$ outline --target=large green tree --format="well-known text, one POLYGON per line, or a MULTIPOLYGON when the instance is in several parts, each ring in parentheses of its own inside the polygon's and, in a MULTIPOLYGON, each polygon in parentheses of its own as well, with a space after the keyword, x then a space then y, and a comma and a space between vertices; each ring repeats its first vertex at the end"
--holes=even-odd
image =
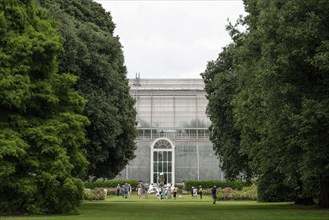
MULTIPOLYGON (((229 81, 218 81, 218 86, 208 88, 208 97, 219 97, 209 101, 208 111, 212 110, 212 117, 213 127, 218 125, 223 119, 240 132, 240 141, 239 152, 248 156, 251 160, 251 168, 259 177, 260 185, 265 199, 274 201, 282 199, 277 196, 280 190, 295 191, 292 195, 297 192, 296 202, 305 204, 312 202, 313 198, 318 198, 320 207, 329 207, 329 193, 328 189, 329 181, 329 120, 329 65, 328 60, 329 36, 328 15, 329 2, 322 0, 297 1, 289 0, 244 0, 245 7, 248 14, 242 21, 246 26, 246 32, 238 37, 233 37, 235 44, 232 69, 240 83, 238 88, 230 102, 224 102, 223 98, 229 100, 231 95, 225 95, 222 91, 230 85, 229 81), (233 121, 231 115, 226 116, 223 107, 228 107, 227 103, 233 107, 229 112, 233 111, 233 121)), ((210 76, 210 81, 206 83, 206 87, 216 83, 230 68, 225 67, 224 70, 214 70, 215 76, 210 75, 213 64, 209 65, 205 75, 206 79, 210 76)), ((218 132, 215 130, 214 144, 220 146, 218 141, 227 137, 225 131, 218 132)), ((228 159, 237 153, 233 151, 226 156, 224 152, 218 151, 223 157, 228 159)), ((232 142, 238 140, 233 136, 228 138, 232 142)), ((221 143, 222 149, 225 149, 225 143, 221 143)), ((231 33, 237 32, 232 28, 231 33)))
POLYGON ((33 0, 0 0, 0 7, 0 158, 0 213, 67 213, 73 211, 82 198, 83 186, 81 179, 85 174, 88 163, 85 156, 85 151, 80 147, 86 141, 84 128, 88 123, 88 119, 82 115, 86 101, 71 89, 77 80, 77 76, 66 74, 58 74, 58 67, 57 58, 62 48, 62 40, 53 27, 53 23, 46 18, 44 11, 39 9, 33 0))
POLYGON ((207 108, 207 113, 212 123, 210 129, 212 131, 210 139, 213 143, 213 147, 220 160, 220 167, 225 173, 225 178, 231 180, 239 178, 250 180, 252 173, 249 164, 248 156, 240 151, 240 131, 235 126, 233 114, 233 106, 232 101, 234 96, 238 93, 240 85, 239 79, 234 69, 234 64, 233 66, 235 44, 231 44, 224 48, 216 60, 208 63, 207 68, 204 73, 201 74, 205 83, 205 89, 209 102, 207 108))
POLYGON ((328 191, 329 179, 329 171, 328 120, 329 96, 327 50, 329 35, 328 22, 329 16, 327 12, 329 8, 329 1, 287 1, 275 0, 271 1, 257 0, 248 0, 246 4, 246 9, 249 14, 246 18, 248 29, 242 45, 237 52, 239 58, 236 67, 244 83, 239 93, 235 99, 236 120, 241 130, 241 147, 253 160, 254 170, 262 177, 272 172, 280 175, 284 183, 298 189, 298 202, 308 202, 311 197, 318 197, 320 207, 329 207, 329 195, 328 191))
POLYGON ((90 120, 91 124, 87 129, 87 142, 86 147, 90 164, 89 169, 89 175, 93 177, 113 178, 127 165, 130 160, 134 158, 136 131, 135 127, 136 115, 133 98, 130 96, 122 48, 118 37, 113 34, 115 26, 110 13, 105 11, 99 4, 89 0, 39 0, 40 4, 48 9, 48 15, 60 23, 58 31, 64 39, 64 51, 60 54, 59 70, 73 73, 79 76, 76 88, 83 97, 87 100, 87 104, 84 114, 90 120))

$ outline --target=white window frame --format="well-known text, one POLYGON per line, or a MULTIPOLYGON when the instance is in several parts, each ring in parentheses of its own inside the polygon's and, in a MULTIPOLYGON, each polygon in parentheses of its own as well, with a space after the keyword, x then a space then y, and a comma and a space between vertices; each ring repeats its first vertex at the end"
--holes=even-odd
POLYGON ((150 176, 151 183, 154 183, 153 176, 153 170, 154 158, 153 154, 156 150, 156 152, 163 151, 172 152, 172 169, 171 173, 172 175, 171 180, 171 184, 175 185, 175 146, 173 142, 170 139, 162 137, 157 139, 152 143, 151 147, 151 151, 150 176), (160 140, 164 140, 166 141, 170 144, 171 148, 163 149, 162 148, 158 149, 154 149, 155 144, 160 140))

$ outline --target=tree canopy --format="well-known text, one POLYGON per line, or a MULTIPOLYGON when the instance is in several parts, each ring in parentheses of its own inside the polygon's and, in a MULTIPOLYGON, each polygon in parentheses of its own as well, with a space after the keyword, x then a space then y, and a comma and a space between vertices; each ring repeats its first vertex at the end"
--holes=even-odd
POLYGON ((115 26, 110 15, 98 4, 90 0, 60 0, 54 1, 40 0, 37 7, 35 0, 1 0, 0 5, 0 111, 1 115, 0 122, 0 179, 0 209, 1 213, 68 213, 73 211, 82 198, 83 188, 82 178, 91 177, 114 178, 134 156, 135 145, 134 140, 136 136, 134 100, 130 95, 121 45, 117 36, 112 36, 115 26), (41 10, 39 6, 45 7, 47 11, 41 10))
POLYGON ((77 91, 87 100, 87 104, 84 113, 91 123, 87 130, 87 142, 86 147, 88 160, 90 164, 88 172, 89 176, 96 178, 113 178, 135 157, 134 152, 136 148, 134 141, 136 137, 136 112, 134 108, 134 101, 129 93, 128 80, 126 76, 127 71, 124 62, 122 47, 119 41, 119 37, 113 35, 115 25, 109 12, 105 12, 101 5, 90 0, 39 0, 40 5, 48 9, 48 16, 59 22, 59 26, 58 31, 64 40, 64 49, 60 55, 59 60, 59 70, 65 72, 70 72, 80 77, 76 86, 77 91))
MULTIPOLYGON (((233 119, 231 123, 240 133, 239 151, 248 156, 253 172, 258 176, 260 181, 264 179, 269 184, 277 181, 272 177, 275 176, 281 179, 280 183, 295 189, 297 194, 296 201, 304 203, 318 197, 320 207, 329 207, 329 193, 328 189, 329 181, 329 148, 328 144, 329 120, 329 106, 328 49, 329 29, 328 25, 329 16, 327 12, 329 8, 329 1, 290 1, 275 0, 271 1, 259 0, 245 0, 245 7, 248 14, 242 21, 246 26, 246 32, 233 38, 236 45, 234 51, 233 69, 237 77, 239 84, 231 102, 233 115, 233 119), (273 181, 268 181, 270 176, 273 181)), ((228 158, 233 155, 226 156, 221 151, 230 145, 224 143, 216 145, 221 156, 228 158)), ((209 99, 208 109, 217 104, 223 109, 226 105, 216 100, 209 99)), ((227 81, 222 81, 212 94, 217 93, 228 85, 227 81)), ((225 132, 215 134, 214 138, 219 139, 225 136, 225 132)), ((230 69, 216 71, 215 75, 222 75, 230 69)), ((225 115, 219 114, 211 121, 216 122, 225 115)), ((206 87, 212 84, 205 79, 206 87)), ((220 99, 224 99, 226 95, 220 95, 220 99)), ((231 137, 232 141, 237 139, 231 137)))
POLYGON ((233 67, 234 51, 236 45, 232 44, 224 48, 217 59, 208 63, 206 71, 201 74, 205 82, 205 89, 209 103, 207 107, 207 114, 212 122, 210 128, 211 132, 211 136, 210 138, 214 145, 213 146, 216 154, 220 160, 220 167, 225 173, 225 178, 232 180, 239 178, 250 180, 252 176, 247 155, 240 151, 240 131, 234 126, 233 109, 232 99, 238 93, 240 85, 238 77, 233 67))
POLYGON ((72 90, 77 80, 76 76, 64 73, 59 75, 57 58, 62 48, 62 40, 54 28, 54 23, 47 19, 44 12, 37 7, 34 1, 21 1, 17 0, 7 1, 1 0, 0 5, 0 128, 0 213, 67 213, 72 211, 79 203, 82 197, 83 185, 81 179, 86 173, 88 164, 84 150, 80 146, 86 142, 85 135, 85 126, 89 124, 88 119, 82 115, 86 101, 76 92, 72 90))

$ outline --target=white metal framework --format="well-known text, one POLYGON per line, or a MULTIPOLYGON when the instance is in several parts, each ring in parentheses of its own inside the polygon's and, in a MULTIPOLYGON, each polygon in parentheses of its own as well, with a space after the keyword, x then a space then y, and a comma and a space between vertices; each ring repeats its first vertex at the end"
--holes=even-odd
POLYGON ((136 139, 137 148, 134 152, 136 156, 122 172, 116 177, 119 179, 133 179, 150 183, 156 183, 161 181, 169 183, 183 182, 189 180, 216 179, 223 179, 221 170, 219 168, 219 161, 214 152, 212 143, 209 139, 211 133, 208 129, 210 125, 210 121, 206 114, 206 110, 208 102, 204 88, 204 83, 202 79, 141 79, 138 75, 135 79, 129 80, 130 91, 136 102, 135 107, 137 114, 137 125, 138 135, 136 139))

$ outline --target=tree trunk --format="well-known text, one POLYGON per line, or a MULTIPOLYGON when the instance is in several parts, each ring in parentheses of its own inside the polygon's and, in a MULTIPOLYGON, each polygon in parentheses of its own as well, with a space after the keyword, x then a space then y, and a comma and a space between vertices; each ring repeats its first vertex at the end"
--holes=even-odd
POLYGON ((319 202, 318 204, 320 208, 329 208, 329 178, 328 176, 326 177, 322 177, 320 181, 320 189, 319 198, 319 202))

